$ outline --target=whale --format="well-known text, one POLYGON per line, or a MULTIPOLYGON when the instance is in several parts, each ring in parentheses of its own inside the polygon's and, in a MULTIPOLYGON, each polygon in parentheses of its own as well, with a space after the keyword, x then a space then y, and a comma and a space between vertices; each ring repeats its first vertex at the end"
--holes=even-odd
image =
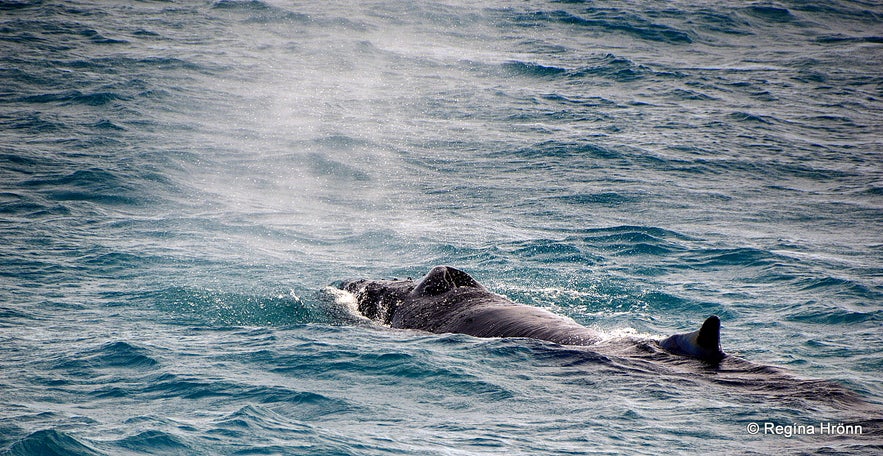
MULTIPOLYGON (((556 314, 548 310, 515 302, 486 288, 466 272, 450 266, 435 266, 420 280, 407 279, 377 280, 361 279, 341 282, 339 287, 355 296, 356 308, 361 315, 375 322, 394 328, 418 330, 439 334, 456 333, 485 338, 529 338, 570 346, 593 346, 602 342, 602 335, 568 317, 556 314)), ((720 318, 712 314, 705 320, 699 329, 689 333, 675 334, 656 342, 662 350, 674 355, 700 360, 707 363, 720 363, 727 355, 720 349, 720 318)))
POLYGON ((708 316, 697 330, 661 338, 610 338, 569 318, 544 309, 514 302, 487 289, 466 272, 450 266, 436 266, 419 280, 407 279, 377 280, 363 279, 335 282, 335 286, 355 298, 347 305, 353 305, 361 316, 377 324, 387 327, 441 334, 455 333, 484 338, 525 338, 554 343, 555 348, 593 362, 601 362, 635 374, 665 375, 705 381, 730 388, 736 387, 763 400, 778 398, 789 403, 796 400, 818 402, 869 416, 879 416, 880 408, 866 402, 858 393, 834 381, 801 379, 777 367, 758 364, 722 351, 720 341, 721 319, 714 315, 708 316), (701 363, 703 367, 696 369, 695 362, 701 363))

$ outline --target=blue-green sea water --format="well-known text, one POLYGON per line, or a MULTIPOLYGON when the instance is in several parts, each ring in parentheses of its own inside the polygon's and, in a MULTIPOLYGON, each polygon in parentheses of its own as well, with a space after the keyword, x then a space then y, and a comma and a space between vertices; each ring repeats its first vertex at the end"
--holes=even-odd
POLYGON ((880 454, 883 436, 883 5, 874 1, 422 1, 0 1, 0 455, 271 454, 381 455, 742 454, 880 454), (464 269, 495 293, 567 316, 610 337, 607 348, 582 349, 523 339, 486 339, 391 329, 365 322, 330 285, 351 278, 419 277, 439 263, 464 269), (669 367, 616 354, 617 340, 651 340, 694 329, 711 313, 721 316, 723 350, 759 366, 752 381, 723 381, 724 373, 692 361, 669 367), (798 394, 772 379, 779 374, 807 381, 798 394), (824 422, 851 432, 819 435, 824 422), (848 391, 858 399, 836 400, 831 391, 848 391))

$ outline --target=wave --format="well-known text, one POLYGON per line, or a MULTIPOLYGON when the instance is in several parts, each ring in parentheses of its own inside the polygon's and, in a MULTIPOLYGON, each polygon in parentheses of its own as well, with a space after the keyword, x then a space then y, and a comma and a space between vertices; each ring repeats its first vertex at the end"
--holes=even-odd
POLYGON ((51 93, 23 96, 14 101, 25 103, 61 103, 62 105, 69 104, 81 104, 91 106, 102 106, 118 100, 130 100, 127 96, 114 92, 102 91, 90 93, 84 93, 77 90, 64 91, 66 92, 51 93))
POLYGON ((586 193, 557 196, 550 197, 553 199, 576 205, 597 205, 609 207, 616 207, 628 203, 637 202, 640 198, 636 196, 625 195, 617 192, 586 193))
MULTIPOLYGON (((155 358, 151 356, 151 351, 128 342, 119 341, 117 342, 110 342, 98 348, 85 352, 75 362, 93 369, 122 368, 140 370, 149 370, 156 367, 160 364, 155 358)), ((70 366, 68 361, 65 366, 70 366)))
POLYGON ((782 23, 794 21, 796 18, 788 9, 780 7, 767 5, 752 5, 743 9, 749 15, 774 23, 782 23))
POLYGON ((35 431, 23 439, 13 444, 5 454, 11 456, 31 456, 35 455, 56 456, 99 456, 105 454, 97 450, 91 446, 63 432, 51 429, 35 431))
POLYGON ((540 263, 574 263, 591 264, 597 261, 597 258, 580 250, 580 248, 571 243, 545 239, 538 239, 501 246, 501 250, 508 251, 522 260, 539 262, 540 263))
POLYGON ((176 455, 189 455, 197 453, 194 447, 190 446, 182 439, 172 434, 157 430, 147 430, 114 442, 116 446, 134 451, 153 454, 176 455))
MULTIPOLYGON (((883 323, 883 311, 868 311, 864 312, 839 309, 827 309, 829 310, 811 311, 802 311, 792 314, 787 317, 790 321, 806 323, 811 323, 827 325, 849 325, 861 323, 883 323)), ((844 356, 849 355, 844 352, 844 356)))
POLYGON ((770 117, 757 115, 743 112, 735 112, 730 114, 730 118, 738 122, 745 122, 763 124, 767 124, 772 123, 768 119, 770 117))
POLYGON ((522 159, 541 159, 546 162, 552 159, 563 159, 577 157, 597 158, 607 160, 623 159, 625 155, 616 149, 602 146, 586 142, 570 142, 558 140, 535 143, 528 147, 511 150, 504 150, 496 152, 493 156, 510 157, 522 159))
POLYGON ((85 201, 109 205, 122 205, 137 206, 145 203, 146 201, 133 183, 134 179, 127 176, 127 172, 116 171, 92 167, 69 172, 61 175, 50 175, 36 176, 19 182, 20 187, 30 189, 49 196, 52 200, 61 202, 68 201, 85 201))
POLYGON ((617 256, 637 256, 641 255, 658 256, 666 256, 677 253, 681 253, 687 250, 681 243, 691 238, 673 231, 655 227, 633 226, 625 225, 613 227, 583 230, 583 234, 578 238, 584 243, 603 252, 617 256))
MULTIPOLYGON (((609 53, 602 56, 591 59, 592 64, 573 68, 569 68, 532 62, 516 60, 503 63, 501 66, 505 74, 519 76, 542 78, 556 78, 583 79, 593 77, 599 77, 618 82, 630 82, 639 80, 649 76, 668 79, 685 77, 683 73, 676 71, 669 71, 665 70, 657 71, 646 65, 635 63, 633 60, 609 53)), ((701 96, 701 99, 708 99, 708 96, 701 96)), ((693 97, 700 97, 700 94, 693 97)), ((605 105, 610 105, 609 101, 605 105)))
POLYGON ((642 40, 675 44, 688 44, 694 42, 690 33, 664 24, 655 23, 636 14, 614 9, 599 9, 589 8, 579 15, 561 10, 548 12, 544 11, 522 14, 516 18, 516 22, 523 25, 534 24, 538 22, 552 22, 576 26, 598 32, 605 32, 609 31, 623 33, 642 40))
POLYGON ((825 35, 816 38, 816 42, 824 44, 831 43, 866 43, 879 44, 883 43, 883 36, 879 35, 857 36, 851 36, 840 34, 834 34, 830 35, 825 35))
POLYGON ((554 76, 560 75, 568 72, 568 69, 555 66, 548 66, 530 62, 515 61, 505 62, 502 66, 504 70, 515 75, 539 77, 554 76))
POLYGON ((312 323, 329 324, 344 324, 353 323, 355 318, 349 311, 338 304, 333 296, 323 291, 317 292, 309 298, 302 298, 296 295, 293 290, 271 294, 251 294, 201 288, 171 287, 165 289, 143 293, 139 299, 160 310, 173 321, 184 325, 235 326, 266 326, 277 327, 312 323))
POLYGON ((212 4, 212 9, 248 14, 248 22, 262 23, 279 22, 283 22, 290 23, 294 22, 301 23, 308 23, 313 20, 309 15, 290 11, 267 3, 259 0, 219 0, 212 4))
POLYGON ((768 266, 776 263, 780 258, 776 254, 762 249, 750 248, 733 248, 729 249, 705 249, 685 254, 682 258, 684 264, 690 267, 701 269, 709 269, 713 268, 734 266, 753 267, 759 267, 768 266))
POLYGON ((583 68, 574 72, 574 77, 598 76, 611 79, 620 82, 629 82, 638 80, 649 74, 655 74, 649 67, 637 64, 629 59, 611 54, 607 54, 595 65, 583 68))
POLYGON ((222 381, 193 375, 182 375, 166 373, 151 379, 140 388, 131 392, 131 394, 150 400, 168 399, 172 398, 194 400, 235 398, 236 401, 282 405, 296 411, 298 419, 307 419, 352 411, 354 406, 345 401, 313 392, 296 390, 285 386, 275 385, 269 386, 257 385, 231 380, 222 381))

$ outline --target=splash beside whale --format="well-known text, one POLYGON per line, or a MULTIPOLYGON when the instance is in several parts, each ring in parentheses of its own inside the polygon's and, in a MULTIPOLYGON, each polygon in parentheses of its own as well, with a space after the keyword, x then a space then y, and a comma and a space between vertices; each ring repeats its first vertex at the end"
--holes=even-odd
MULTIPOLYGON (((358 280, 342 283, 341 288, 356 295, 358 311, 367 318, 395 328, 423 330, 434 333, 459 333, 480 337, 520 337, 538 339, 565 345, 590 346, 602 341, 599 334, 571 319, 540 308, 516 303, 485 288, 467 273, 449 266, 437 266, 418 282, 411 280, 358 280)), ((667 352, 716 364, 727 356, 720 348, 720 319, 711 315, 698 330, 690 333, 673 335, 659 342, 659 346, 667 352)))

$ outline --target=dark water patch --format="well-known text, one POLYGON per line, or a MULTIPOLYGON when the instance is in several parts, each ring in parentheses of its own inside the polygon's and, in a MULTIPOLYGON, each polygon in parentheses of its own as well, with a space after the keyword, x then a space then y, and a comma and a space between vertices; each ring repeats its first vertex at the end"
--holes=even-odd
POLYGON ((513 61, 503 63, 503 69, 508 73, 513 75, 537 77, 544 77, 557 76, 566 73, 567 69, 555 66, 549 66, 531 62, 513 61))
MULTIPOLYGON (((736 158, 730 159, 713 159, 699 158, 691 161, 679 160, 659 160, 656 166, 661 169, 683 171, 711 175, 725 175, 729 177, 742 175, 757 179, 759 175, 767 182, 775 182, 766 186, 767 189, 790 190, 777 185, 784 180, 796 178, 807 179, 819 182, 830 182, 858 177, 854 171, 840 168, 827 167, 825 162, 803 163, 791 160, 775 158, 765 161, 736 158)), ((766 143, 755 146, 760 149, 768 150, 772 147, 766 143)), ((748 119, 744 122, 753 122, 748 119)))
POLYGON ((116 124, 111 121, 106 119, 103 119, 91 125, 94 126, 93 127, 100 130, 119 131, 125 131, 126 129, 116 124))
POLYGON ((740 36, 750 35, 754 33, 751 29, 750 23, 724 11, 706 10, 701 10, 694 14, 694 19, 696 23, 701 24, 700 29, 708 31, 740 36))
POLYGON ((108 251, 97 247, 78 253, 77 263, 82 266, 92 274, 112 276, 116 278, 127 278, 140 269, 149 264, 159 264, 163 262, 163 258, 153 257, 147 255, 108 251))
MULTIPOLYGON (((297 391, 281 386, 256 386, 245 383, 215 378, 203 378, 191 375, 162 374, 153 378, 148 378, 141 382, 138 389, 129 391, 126 395, 132 397, 138 397, 148 401, 170 399, 199 401, 206 400, 214 401, 218 400, 223 401, 228 399, 248 403, 273 404, 289 408, 302 419, 307 419, 341 413, 346 413, 353 410, 349 403, 312 392, 297 391)), ((105 397, 114 397, 111 393, 105 397)))
POLYGON ((329 397, 315 393, 303 392, 296 396, 292 396, 291 400, 269 401, 256 401, 257 403, 243 407, 226 418, 218 421, 227 428, 245 430, 259 430, 275 432, 288 432, 294 423, 319 419, 336 415, 344 416, 359 412, 359 407, 345 400, 329 397))
POLYGON ((206 432, 205 437, 215 443, 214 448, 221 454, 252 455, 285 454, 337 455, 354 454, 374 454, 365 450, 377 450, 364 444, 354 442, 350 439, 297 420, 289 417, 286 409, 269 410, 259 406, 247 405, 234 412, 215 421, 206 432))
POLYGON ((636 298, 640 301, 631 306, 644 311, 648 307, 658 313, 669 314, 675 312, 680 312, 684 315, 696 315, 696 319, 704 318, 710 315, 717 315, 724 319, 729 316, 729 312, 718 303, 702 302, 680 296, 660 290, 651 290, 643 293, 636 298), (646 308, 641 309, 642 305, 646 308))
POLYGON ((878 44, 883 43, 883 35, 863 36, 850 36, 839 34, 833 35, 825 35, 816 38, 816 42, 824 44, 841 43, 869 43, 878 44))
POLYGON ((70 208, 62 204, 45 204, 41 202, 30 201, 24 197, 19 201, 0 202, 0 213, 7 214, 13 214, 27 219, 36 220, 54 216, 66 216, 72 213, 70 208))
POLYGON ((582 68, 578 70, 574 70, 571 74, 574 78, 584 78, 590 76, 596 76, 605 78, 620 82, 632 82, 643 78, 648 75, 654 74, 653 70, 644 65, 640 65, 627 58, 617 56, 613 54, 608 54, 596 64, 582 68))
POLYGON ((819 84, 828 82, 829 76, 822 72, 814 70, 808 69, 801 69, 797 75, 792 78, 796 81, 804 83, 814 83, 819 84))
POLYGON ((98 369, 109 368, 121 368, 141 370, 150 369, 157 367, 159 363, 151 355, 151 351, 147 349, 125 342, 119 341, 109 343, 97 349, 85 353, 82 359, 83 363, 92 368, 98 369))
MULTIPOLYGON (((173 398, 193 400, 234 398, 245 403, 268 404, 288 410, 290 414, 298 419, 312 419, 336 414, 353 412, 354 407, 346 401, 311 392, 299 391, 280 386, 255 386, 242 383, 168 374, 164 374, 153 380, 145 387, 141 389, 139 393, 158 398, 173 398)), ((248 428, 253 425, 252 421, 240 415, 234 415, 225 423, 241 428, 248 428)))
POLYGON ((640 15, 617 9, 588 9, 581 16, 562 10, 547 12, 543 11, 519 15, 516 19, 516 23, 525 24, 535 24, 541 22, 557 23, 576 26, 597 33, 623 33, 638 39, 673 44, 688 44, 694 42, 689 33, 664 24, 653 23, 640 15))
POLYGON ((293 433, 294 435, 311 433, 311 429, 307 426, 295 422, 275 412, 264 407, 252 405, 247 405, 218 420, 216 423, 219 429, 226 429, 230 430, 234 429, 243 431, 249 429, 285 433, 293 433))
POLYGON ((652 235, 644 231, 638 230, 631 230, 612 233, 602 232, 596 235, 584 237, 583 241, 591 245, 628 244, 635 244, 639 243, 650 244, 663 244, 668 242, 663 238, 652 235))
MULTIPOLYGON (((338 379, 356 376, 385 385, 394 385, 404 383, 415 385, 425 385, 445 396, 468 394, 490 401, 501 401, 513 397, 513 393, 504 387, 458 367, 435 359, 425 350, 408 351, 407 347, 402 350, 382 353, 346 351, 329 352, 327 346, 308 343, 298 347, 297 354, 261 354, 262 362, 269 363, 273 366, 270 370, 275 373, 294 376, 310 375, 316 378, 338 379)), ((425 342, 431 344, 449 344, 445 337, 433 336, 425 342)), ((341 411, 352 406, 341 404, 341 411)), ((462 335, 450 335, 457 341, 462 335)), ((391 331, 384 326, 380 331, 391 331)))
POLYGON ((615 251, 615 256, 667 256, 673 253, 675 251, 660 245, 645 243, 636 243, 638 244, 626 245, 609 245, 607 248, 615 251))
POLYGON ((132 436, 119 440, 115 442, 116 446, 134 451, 152 454, 185 455, 190 455, 196 453, 195 449, 187 444, 184 440, 174 435, 164 432, 156 430, 148 430, 132 436))
MULTIPOLYGON (((11 153, 0 153, 0 164, 2 164, 4 170, 8 170, 12 167, 8 165, 16 165, 15 170, 22 173, 31 174, 33 173, 33 169, 42 162, 28 156, 11 153)), ((7 194, 15 194, 13 193, 4 193, 7 194)))
POLYGON ((141 37, 159 37, 162 36, 158 33, 150 30, 144 29, 139 29, 132 32, 133 37, 134 36, 141 37))
POLYGON ((88 38, 92 43, 97 44, 126 44, 129 42, 125 40, 115 39, 109 38, 102 35, 97 31, 92 29, 84 29, 79 32, 79 35, 88 38))
POLYGON ((576 194, 551 197, 554 199, 576 205, 598 205, 608 207, 617 207, 629 203, 633 203, 639 200, 639 198, 614 192, 603 192, 592 194, 576 194))
POLYGON ((744 11, 749 15, 774 23, 785 23, 794 21, 796 18, 788 9, 769 5, 752 5, 745 8, 744 11))
POLYGON ((875 11, 871 6, 878 6, 874 1, 858 1, 856 2, 790 2, 789 7, 796 11, 811 13, 816 14, 820 17, 834 18, 833 17, 848 19, 868 23, 880 23, 883 19, 883 12, 875 11))
POLYGON ((725 267, 729 266, 758 267, 769 266, 780 260, 777 256, 767 251, 753 248, 736 248, 732 249, 711 249, 689 252, 682 256, 684 264, 698 269, 725 267))
POLYGON ((8 449, 10 445, 20 439, 20 437, 26 435, 26 431, 14 423, 4 422, 0 424, 0 448, 4 448, 8 449))
POLYGON ((612 227, 600 228, 592 228, 579 230, 579 234, 585 237, 586 242, 592 242, 592 239, 600 237, 603 240, 627 240, 649 242, 662 239, 685 240, 692 240, 692 238, 672 230, 649 226, 621 225, 612 227))
POLYGON ((854 129, 859 127, 852 118, 846 116, 826 115, 807 116, 804 119, 810 123, 809 128, 815 128, 822 129, 833 132, 843 131, 844 128, 854 129))
POLYGON ((883 322, 883 310, 873 310, 863 311, 851 310, 835 307, 819 308, 818 304, 805 309, 794 310, 785 317, 789 321, 817 324, 822 325, 846 325, 870 322, 883 322))
POLYGON ((341 413, 351 412, 354 408, 348 402, 321 394, 305 391, 297 391, 282 387, 277 386, 273 387, 252 387, 245 392, 246 396, 256 402, 266 404, 279 403, 297 410, 299 419, 307 419, 341 413))
POLYGON ((883 294, 863 284, 850 280, 833 277, 824 277, 822 278, 811 278, 805 279, 795 282, 795 285, 799 287, 801 291, 827 291, 850 296, 863 298, 868 300, 868 302, 883 302, 883 294))
POLYGON ((0 120, 0 126, 13 130, 17 130, 27 134, 45 134, 56 133, 65 130, 67 126, 63 123, 48 119, 46 113, 34 112, 24 112, 20 113, 15 113, 7 119, 0 120))
POLYGON ((135 391, 126 387, 106 386, 98 387, 89 392, 89 395, 98 399, 121 399, 131 397, 135 391))
MULTIPOLYGON (((33 71, 25 71, 24 69, 15 67, 0 68, 0 80, 4 81, 4 87, 0 88, 0 95, 4 98, 13 96, 18 94, 19 90, 37 85, 50 85, 56 82, 55 79, 43 76, 41 73, 33 71)), ((7 64, 17 64, 18 62, 11 61, 7 64)))
MULTIPOLYGON (((92 378, 105 370, 118 370, 122 369, 136 371, 150 371, 157 367, 159 363, 151 355, 149 350, 124 342, 112 342, 97 348, 76 353, 60 354, 51 361, 52 371, 63 372, 75 379, 79 378, 84 379, 92 378)), ((69 380, 62 380, 66 385, 69 380)))
POLYGON ((675 89, 670 91, 665 92, 664 95, 672 98, 677 100, 690 101, 705 101, 716 100, 716 98, 711 96, 704 93, 693 90, 679 89, 675 89))
POLYGON ((204 379, 193 376, 189 376, 170 374, 163 374, 151 379, 147 385, 138 392, 147 396, 151 400, 173 398, 195 400, 208 398, 235 397, 244 392, 244 386, 226 381, 216 381, 212 379, 204 379))
POLYGON ((227 10, 252 11, 264 11, 273 10, 272 6, 260 0, 219 0, 212 3, 212 8, 227 10))
POLYGON ((857 193, 868 196, 883 196, 883 185, 873 185, 873 184, 857 193))
POLYGON ((130 177, 119 171, 111 171, 99 168, 90 168, 73 171, 67 171, 62 175, 50 175, 36 176, 19 183, 22 187, 38 189, 54 201, 88 201, 101 204, 116 205, 138 205, 144 202, 141 195, 129 181, 130 177))
POLYGON ((748 113, 742 112, 734 112, 728 116, 735 121, 740 122, 745 122, 763 124, 769 124, 765 117, 748 113))
POLYGON ((756 89, 748 93, 750 96, 761 102, 767 102, 771 103, 779 101, 779 98, 772 92, 768 90, 760 89, 756 89))
POLYGON ((47 456, 98 456, 104 454, 100 452, 65 433, 51 429, 36 431, 12 445, 5 454, 11 456, 32 456, 36 455, 47 456))
POLYGON ((602 107, 613 107, 617 106, 617 103, 611 100, 601 97, 594 96, 570 95, 564 96, 566 95, 555 93, 551 93, 540 96, 544 100, 551 101, 556 103, 593 108, 602 107))
POLYGON ((27 103, 58 103, 65 105, 80 104, 90 106, 101 106, 106 105, 118 100, 122 101, 129 100, 130 97, 120 94, 112 92, 102 92, 84 93, 77 90, 69 90, 71 91, 23 96, 17 99, 16 101, 27 103))
POLYGON ((0 10, 12 11, 13 10, 18 10, 41 5, 44 2, 41 0, 29 0, 31 1, 23 0, 19 1, 15 0, 8 0, 0 3, 0 10))
POLYGON ((60 201, 81 201, 92 202, 104 205, 138 205, 139 199, 124 196, 100 194, 95 194, 90 192, 68 191, 52 191, 47 193, 55 200, 60 201))
MULTIPOLYGON (((139 75, 138 71, 150 71, 145 74, 154 74, 154 70, 169 71, 178 71, 182 70, 210 74, 214 73, 221 67, 207 63, 197 63, 177 57, 161 56, 149 56, 136 57, 121 55, 115 56, 99 57, 82 60, 59 60, 51 62, 56 66, 87 71, 100 71, 112 74, 130 74, 139 75)), ((144 81, 136 80, 127 85, 143 85, 144 81)))
POLYGON ((498 155, 515 157, 521 159, 562 159, 584 157, 597 158, 607 160, 623 159, 625 155, 617 150, 585 142, 544 141, 527 147, 514 150, 504 151, 497 152, 498 155))
POLYGON ((20 325, 26 322, 36 320, 36 316, 18 309, 13 308, 0 305, 0 327, 7 327, 20 325))
POLYGON ((402 352, 373 353, 339 352, 328 352, 329 347, 323 344, 306 343, 299 346, 299 353, 289 355, 266 352, 258 354, 260 358, 275 365, 271 370, 276 373, 282 373, 292 375, 299 375, 307 373, 321 377, 336 378, 342 373, 360 372, 373 376, 387 376, 414 379, 428 378, 432 374, 420 366, 421 358, 414 354, 402 352))
POLYGON ((576 245, 563 241, 558 241, 546 239, 540 239, 529 241, 521 242, 499 247, 503 250, 511 250, 511 254, 520 259, 539 262, 540 263, 569 263, 592 264, 600 260, 596 257, 582 251, 576 245))

